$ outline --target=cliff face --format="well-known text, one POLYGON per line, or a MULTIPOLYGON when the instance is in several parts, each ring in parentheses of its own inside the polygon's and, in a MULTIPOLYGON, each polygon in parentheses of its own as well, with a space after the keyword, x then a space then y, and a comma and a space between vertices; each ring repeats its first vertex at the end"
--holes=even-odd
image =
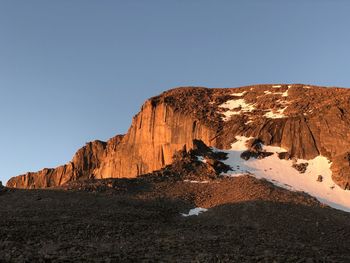
POLYGON ((197 123, 194 119, 179 112, 175 112, 174 109, 168 106, 164 103, 155 103, 152 101, 147 101, 143 106, 140 113, 135 117, 129 130, 119 145, 115 149, 107 150, 105 153, 103 162, 99 168, 95 170, 95 174, 96 178, 118 177, 133 177, 159 169, 166 165, 171 163, 174 153, 184 148, 190 150, 193 146, 193 140, 199 138, 209 145, 215 145, 215 130, 212 130, 201 123, 197 123))
POLYGON ((172 162, 172 158, 175 152, 184 149, 188 150, 192 148, 194 139, 202 140, 206 145, 224 149, 229 148, 237 135, 259 138, 264 144, 280 146, 288 150, 288 158, 296 158, 310 159, 320 155, 325 156, 332 161, 333 178, 336 183, 344 188, 349 188, 350 176, 349 154, 350 150, 350 103, 350 91, 345 89, 298 85, 258 85, 231 89, 181 88, 168 91, 156 97, 149 99, 142 107, 140 113, 134 117, 130 128, 125 136, 117 136, 106 142, 96 141, 89 143, 77 152, 70 163, 55 169, 45 169, 36 173, 30 173, 12 178, 8 182, 8 187, 29 188, 42 188, 61 185, 69 181, 85 178, 133 177, 157 170, 172 162))
POLYGON ((8 187, 27 188, 43 188, 61 185, 69 181, 84 178, 95 178, 99 179, 104 178, 133 177, 160 169, 164 166, 172 163, 172 158, 175 152, 185 149, 191 149, 193 146, 193 140, 199 138, 208 145, 215 145, 215 131, 189 117, 179 112, 174 111, 174 109, 162 102, 158 103, 150 100, 143 105, 140 113, 133 118, 132 124, 128 132, 125 136, 118 136, 106 142, 96 141, 89 143, 78 151, 69 164, 52 169, 47 169, 34 173, 29 173, 11 178, 7 184, 8 187))
POLYGON ((50 169, 46 168, 40 171, 35 173, 31 172, 12 178, 8 181, 7 186, 11 187, 20 188, 44 188, 61 185, 67 182, 79 179, 80 178, 91 178, 94 170, 100 166, 104 152, 108 145, 104 142, 98 141, 87 143, 87 145, 77 151, 72 160, 72 161, 65 165, 58 167, 54 169, 50 169))

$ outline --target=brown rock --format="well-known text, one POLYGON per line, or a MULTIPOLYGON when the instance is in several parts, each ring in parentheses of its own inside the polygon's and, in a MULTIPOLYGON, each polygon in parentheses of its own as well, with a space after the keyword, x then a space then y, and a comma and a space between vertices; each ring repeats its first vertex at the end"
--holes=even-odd
POLYGON ((262 144, 261 140, 254 138, 252 139, 251 140, 247 142, 247 146, 249 150, 249 151, 259 153, 257 152, 262 152, 262 144))
POLYGON ((241 158, 245 160, 249 160, 250 158, 261 159, 262 159, 269 156, 273 155, 273 153, 271 152, 257 152, 251 151, 247 150, 249 151, 244 151, 240 156, 241 158))
POLYGON ((338 155, 333 158, 332 167, 331 165, 332 173, 332 178, 338 185, 344 189, 350 190, 350 152, 346 152, 338 155))
POLYGON ((303 163, 297 164, 295 163, 291 166, 294 168, 300 173, 305 173, 307 169, 308 165, 308 163, 303 163))
POLYGON ((160 169, 173 162, 173 155, 178 151, 184 149, 188 151, 194 147, 193 141, 197 139, 202 141, 208 146, 213 146, 220 149, 228 149, 235 140, 235 135, 242 135, 256 138, 258 143, 251 145, 252 152, 258 152, 259 143, 283 147, 288 151, 282 158, 295 158, 311 159, 321 154, 332 161, 333 180, 343 188, 349 188, 350 180, 350 166, 346 156, 350 148, 350 105, 350 90, 337 88, 326 88, 314 86, 306 87, 300 84, 288 86, 284 85, 275 89, 270 85, 258 85, 232 89, 213 89, 186 87, 170 90, 145 102, 140 111, 133 119, 132 124, 125 136, 117 136, 106 142, 96 141, 88 144, 78 151, 71 162, 55 169, 48 169, 11 178, 8 183, 8 187, 29 188, 43 188, 61 185, 67 182, 83 178, 102 178, 133 177, 160 169), (254 105, 254 110, 231 116, 230 120, 225 123, 222 119, 222 113, 226 110, 219 106, 228 100, 237 98, 244 99, 246 103, 254 105), (279 118, 270 118, 266 116, 266 112, 279 113, 283 108, 283 115, 279 118), (246 92, 241 96, 234 96, 230 94, 246 92))
POLYGON ((95 169, 99 167, 103 155, 106 148, 106 143, 99 141, 96 141, 88 143, 75 154, 72 161, 66 165, 60 166, 54 169, 50 169, 46 168, 36 173, 27 173, 27 174, 11 178, 7 183, 8 187, 23 188, 44 188, 61 185, 69 181, 74 180, 81 178, 93 178, 95 177, 94 173, 95 169))
POLYGON ((290 154, 287 152, 282 152, 278 153, 278 155, 279 159, 283 159, 286 160, 290 159, 290 154))

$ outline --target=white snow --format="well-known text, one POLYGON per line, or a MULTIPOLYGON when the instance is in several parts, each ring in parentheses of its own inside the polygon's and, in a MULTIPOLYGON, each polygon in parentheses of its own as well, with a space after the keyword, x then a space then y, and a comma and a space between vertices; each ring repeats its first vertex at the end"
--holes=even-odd
POLYGON ((209 183, 209 181, 204 181, 190 180, 184 180, 184 182, 192 183, 196 183, 195 184, 197 183, 200 184, 209 183))
POLYGON ((288 95, 288 91, 289 89, 286 90, 286 91, 282 93, 282 97, 287 97, 288 95))
POLYGON ((276 88, 280 88, 282 86, 280 85, 274 85, 271 87, 276 88))
POLYGON ((204 208, 198 207, 196 208, 192 209, 187 213, 189 214, 181 214, 182 216, 187 217, 196 215, 197 217, 200 213, 205 212, 209 210, 204 208))
POLYGON ((303 86, 303 88, 308 89, 312 88, 309 86, 303 86))
POLYGON ((225 121, 228 121, 232 115, 238 115, 245 112, 250 112, 254 110, 255 109, 254 104, 245 103, 247 102, 243 99, 231 99, 233 100, 229 100, 219 106, 221 108, 223 108, 228 109, 224 112, 222 113, 226 116, 222 119, 225 121))
POLYGON ((244 92, 238 93, 233 93, 230 95, 235 96, 243 96, 246 92, 245 90, 244 92))
POLYGON ((199 161, 205 163, 207 162, 205 158, 202 156, 196 156, 198 160, 199 161))
POLYGON ((264 91, 264 94, 267 95, 271 94, 276 95, 282 95, 282 97, 287 97, 288 95, 288 89, 284 92, 278 92, 264 91))
POLYGON ((335 208, 350 212, 350 191, 344 190, 335 184, 331 178, 332 173, 330 169, 331 164, 327 158, 323 156, 318 156, 311 160, 305 160, 299 159, 295 161, 291 160, 280 160, 277 153, 287 151, 283 148, 272 146, 263 146, 264 150, 275 153, 273 155, 262 159, 256 159, 252 158, 246 161, 240 158, 241 153, 247 149, 246 143, 250 138, 242 136, 236 136, 237 141, 231 145, 231 150, 223 151, 228 153, 228 159, 223 162, 232 167, 233 171, 229 171, 226 175, 231 176, 239 176, 245 174, 250 174, 258 178, 264 178, 281 187, 295 191, 303 191, 318 199, 321 202, 335 208), (307 169, 304 174, 299 173, 296 169, 291 166, 295 163, 308 163, 307 169), (317 179, 320 174, 323 178, 323 182, 317 182, 317 179))
POLYGON ((287 116, 283 114, 287 107, 281 109, 279 109, 275 111, 269 110, 271 111, 266 112, 264 115, 265 117, 273 119, 282 118, 286 117, 287 116))
POLYGON ((247 141, 251 140, 252 138, 253 140, 253 137, 239 136, 235 136, 235 137, 237 141, 231 145, 231 151, 242 151, 242 152, 247 149, 246 145, 247 141))

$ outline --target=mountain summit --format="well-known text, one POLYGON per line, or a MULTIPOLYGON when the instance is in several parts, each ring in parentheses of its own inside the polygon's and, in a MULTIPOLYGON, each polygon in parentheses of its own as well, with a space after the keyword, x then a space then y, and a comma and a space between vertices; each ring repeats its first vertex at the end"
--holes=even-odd
MULTIPOLYGON (((238 176, 248 174, 259 178, 263 178, 290 190, 304 191, 316 197, 320 201, 345 210, 350 210, 350 115, 350 90, 342 88, 334 88, 297 84, 288 85, 275 84, 273 85, 256 85, 237 88, 211 89, 200 87, 186 87, 173 89, 147 100, 133 119, 131 126, 126 135, 118 135, 106 142, 96 141, 88 143, 76 153, 71 162, 54 169, 47 169, 14 177, 8 181, 7 187, 16 188, 39 188, 58 187, 80 179, 132 178, 159 170, 173 163, 173 157, 180 152, 188 152, 197 147, 199 142, 213 151, 222 152, 227 155, 221 162, 230 169, 219 172, 221 176, 238 176)), ((211 162, 204 156, 198 155, 198 160, 204 163, 211 162)))

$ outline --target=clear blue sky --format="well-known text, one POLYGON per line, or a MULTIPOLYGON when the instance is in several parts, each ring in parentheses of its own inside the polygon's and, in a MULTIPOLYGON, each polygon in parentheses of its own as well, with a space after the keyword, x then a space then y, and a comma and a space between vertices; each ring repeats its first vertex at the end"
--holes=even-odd
POLYGON ((70 160, 76 150, 90 140, 99 139, 105 140, 114 135, 127 132, 132 117, 145 99, 172 87, 194 85, 213 87, 232 87, 257 83, 303 83, 350 87, 350 0, 292 0, 288 1, 274 0, 211 1, 199 0, 158 1, 146 0, 133 1, 45 0, 0 0, 0 143, 0 180, 5 182, 12 176, 46 167, 54 167, 70 160))

